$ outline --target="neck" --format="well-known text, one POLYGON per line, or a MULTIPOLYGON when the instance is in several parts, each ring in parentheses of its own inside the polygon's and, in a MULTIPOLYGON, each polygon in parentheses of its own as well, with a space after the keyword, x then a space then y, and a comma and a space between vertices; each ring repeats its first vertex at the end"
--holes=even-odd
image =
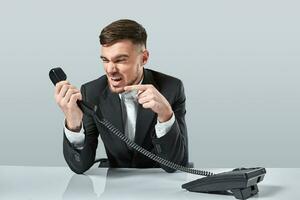
POLYGON ((142 68, 142 72, 139 76, 134 83, 135 84, 141 84, 142 79, 143 81, 144 75, 144 71, 142 68))

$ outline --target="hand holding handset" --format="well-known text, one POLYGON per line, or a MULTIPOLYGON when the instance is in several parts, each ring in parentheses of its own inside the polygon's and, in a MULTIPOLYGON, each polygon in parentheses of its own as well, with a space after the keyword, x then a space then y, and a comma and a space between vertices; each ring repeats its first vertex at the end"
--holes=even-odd
MULTIPOLYGON (((55 68, 54 68, 49 71, 49 76, 51 80, 54 85, 55 86, 58 82, 63 81, 67 79, 67 77, 63 70, 59 67, 55 68)), ((95 109, 98 109, 95 107, 93 107, 87 103, 83 101, 78 100, 77 103, 77 104, 81 110, 85 113, 90 115, 93 114, 95 109)))
MULTIPOLYGON (((94 119, 97 124, 105 126, 109 131, 118 137, 130 147, 135 150, 149 158, 163 165, 173 169, 189 173, 198 175, 207 176, 207 177, 187 183, 181 186, 189 191, 198 192, 213 192, 227 190, 231 190, 235 197, 241 199, 245 199, 257 193, 258 191, 256 184, 261 181, 262 181, 265 174, 266 173, 265 168, 246 168, 239 170, 235 170, 223 173, 216 174, 216 175, 211 172, 190 168, 176 164, 176 163, 169 161, 156 155, 133 142, 112 124, 103 117, 100 109, 86 102, 77 100, 78 107, 83 111, 83 113, 90 116, 94 119)), ((66 80, 67 76, 61 68, 54 68, 49 71, 49 76, 54 85, 61 81, 66 80)))

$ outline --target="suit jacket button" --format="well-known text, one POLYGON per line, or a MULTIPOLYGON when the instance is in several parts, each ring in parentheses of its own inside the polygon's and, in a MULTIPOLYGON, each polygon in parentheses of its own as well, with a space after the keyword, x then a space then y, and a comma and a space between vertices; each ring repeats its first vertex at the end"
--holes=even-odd
POLYGON ((74 157, 77 162, 80 162, 80 156, 77 154, 75 154, 74 157))

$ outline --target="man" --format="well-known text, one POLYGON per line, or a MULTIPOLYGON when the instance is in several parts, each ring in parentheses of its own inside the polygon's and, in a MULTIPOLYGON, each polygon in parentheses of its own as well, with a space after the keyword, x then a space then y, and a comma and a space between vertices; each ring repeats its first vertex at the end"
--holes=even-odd
POLYGON ((185 118, 185 97, 183 85, 179 79, 148 69, 143 68, 149 59, 149 53, 146 47, 147 34, 144 28, 135 21, 124 19, 111 23, 102 30, 100 35, 101 57, 106 75, 82 85, 80 91, 73 86, 67 81, 62 81, 56 84, 55 91, 55 100, 65 115, 65 121, 63 150, 65 159, 70 168, 76 173, 82 173, 89 169, 94 163, 96 150, 98 143, 99 134, 104 144, 110 167, 142 168, 161 167, 168 172, 173 172, 174 170, 160 164, 133 150, 104 127, 96 124, 92 117, 83 114, 75 102, 79 100, 83 100, 93 105, 97 105, 101 111, 103 116, 126 135, 132 141, 161 157, 179 164, 187 166, 188 160, 188 145, 185 118))

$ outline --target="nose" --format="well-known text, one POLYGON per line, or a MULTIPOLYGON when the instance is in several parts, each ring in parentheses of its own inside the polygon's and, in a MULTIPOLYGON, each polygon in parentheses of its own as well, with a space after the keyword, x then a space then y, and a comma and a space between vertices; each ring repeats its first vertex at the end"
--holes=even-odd
POLYGON ((117 72, 118 71, 117 68, 116 64, 112 62, 111 62, 107 63, 107 65, 106 70, 108 74, 112 74, 117 72))

